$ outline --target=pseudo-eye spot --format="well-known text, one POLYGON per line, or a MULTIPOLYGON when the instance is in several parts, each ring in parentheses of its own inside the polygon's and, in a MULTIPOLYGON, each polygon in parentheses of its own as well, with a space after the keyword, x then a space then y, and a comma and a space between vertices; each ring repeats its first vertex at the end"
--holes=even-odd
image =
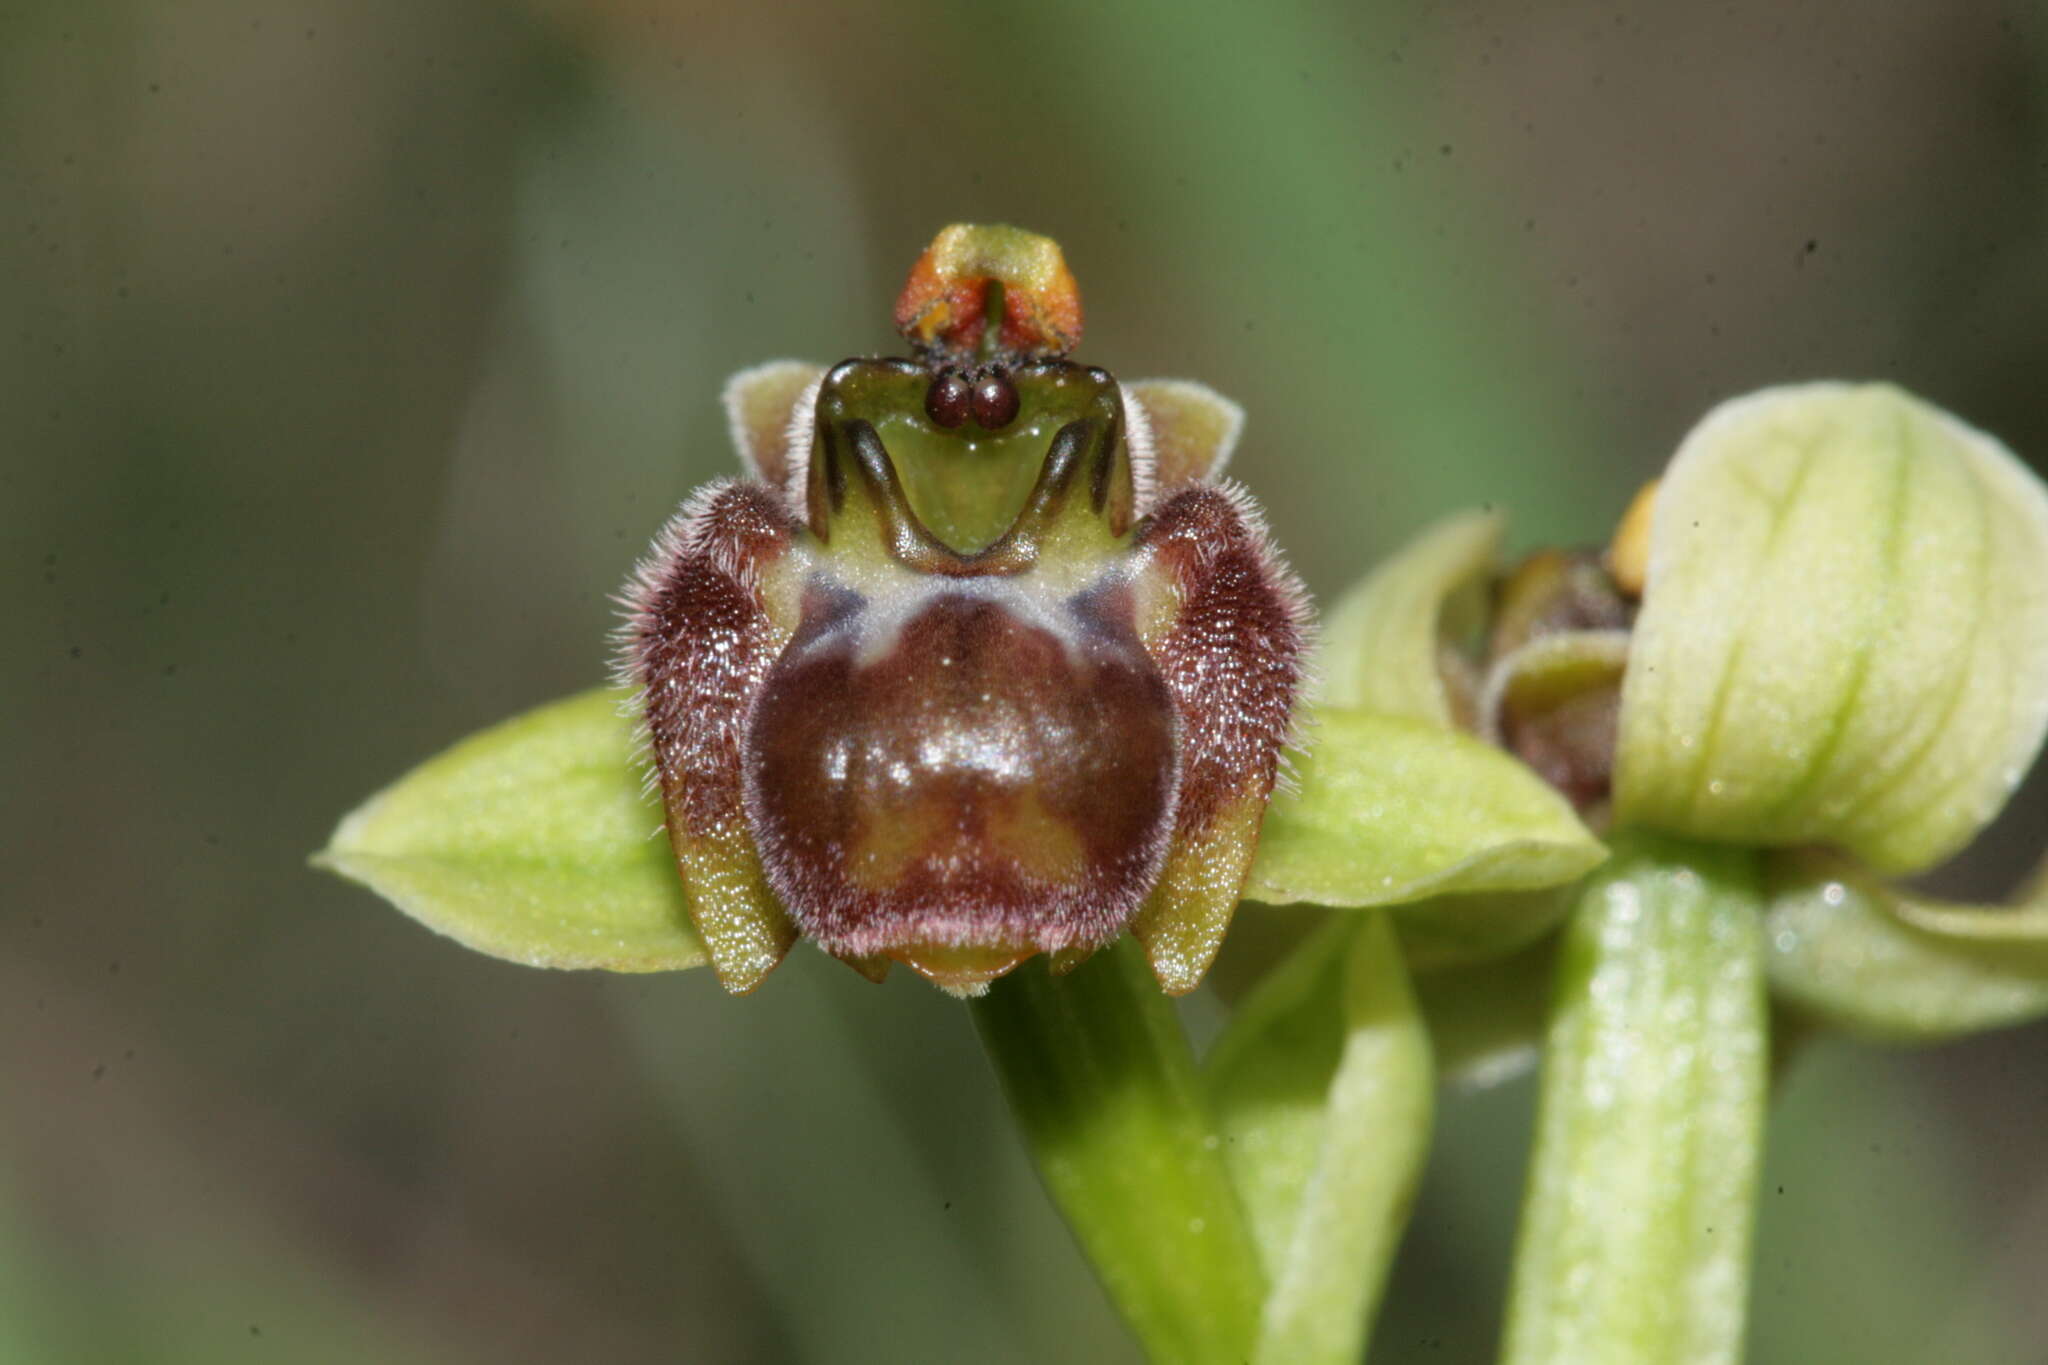
POLYGON ((1142 941, 1165 990, 1191 990, 1212 961, 1246 878, 1297 696, 1309 609, 1243 491, 1215 481, 1242 425, 1238 408, 1202 386, 1173 380, 1127 383, 1066 358, 1081 337, 1080 295, 1055 242, 1010 227, 952 226, 917 261, 895 311, 911 357, 762 365, 731 380, 725 401, 749 476, 702 489, 665 527, 628 585, 622 668, 641 695, 650 758, 692 918, 727 989, 754 988, 801 935, 875 979, 898 961, 954 993, 971 994, 1039 952, 1069 967, 1129 929, 1142 941))

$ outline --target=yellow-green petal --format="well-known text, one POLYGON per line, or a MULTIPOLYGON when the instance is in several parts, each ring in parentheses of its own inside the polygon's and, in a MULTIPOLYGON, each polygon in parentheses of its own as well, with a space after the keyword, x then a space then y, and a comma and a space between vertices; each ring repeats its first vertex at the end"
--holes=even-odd
POLYGON ((780 488, 787 482, 793 463, 789 446, 795 403, 825 374, 825 367, 808 362, 787 360, 764 363, 735 373, 727 381, 722 396, 732 440, 748 473, 780 488))
POLYGON ((1442 646, 1447 636, 1455 635, 1464 614, 1477 615, 1477 590, 1497 556, 1506 520, 1500 513, 1467 511, 1443 520, 1414 540, 1341 597, 1325 615, 1318 658, 1320 697, 1327 705, 1363 709, 1450 726, 1457 722, 1457 709, 1442 676, 1442 646))
POLYGON ((693 967, 706 955, 687 918, 685 900, 656 799, 644 790, 633 758, 634 724, 621 713, 627 693, 598 689, 537 709, 468 738, 419 767, 345 817, 314 863, 370 888, 422 923, 480 952, 531 966, 647 971, 693 967))
POLYGON ((1457 893, 1540 889, 1577 880, 1605 857, 1605 850, 1580 821, 1567 801, 1517 761, 1477 739, 1424 721, 1356 710, 1325 708, 1312 712, 1294 788, 1276 795, 1267 814, 1245 896, 1269 904, 1309 903, 1345 907, 1377 906, 1457 893))
POLYGON ((1629 632, 1619 630, 1564 632, 1535 638, 1498 661, 1488 672, 1480 697, 1479 732, 1493 743, 1505 743, 1508 717, 1518 712, 1540 716, 1589 693, 1610 692, 1624 679, 1631 642, 1629 632))
POLYGON ((1893 387, 1818 384, 1765 391, 1719 407, 1687 437, 1655 496, 1645 604, 1636 626, 1623 696, 1616 793, 1618 819, 1700 838, 1764 845, 1834 844, 1891 873, 1926 869, 1960 848, 2000 809, 2039 747, 2048 719, 2048 490, 1996 441, 1893 387))

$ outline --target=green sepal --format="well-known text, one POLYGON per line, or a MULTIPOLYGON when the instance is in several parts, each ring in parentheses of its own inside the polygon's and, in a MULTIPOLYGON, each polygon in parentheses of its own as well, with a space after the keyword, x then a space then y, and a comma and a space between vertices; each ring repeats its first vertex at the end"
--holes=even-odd
POLYGON ((1562 943, 1543 1057, 1536 1139, 1517 1244, 1503 1359, 1506 1365, 1732 1365, 1740 1356, 1768 1065, 1755 854, 1632 835, 1617 839, 1615 859, 1587 882, 1562 943))
POLYGON ((1434 1090, 1429 1037, 1417 1012, 1398 945, 1384 914, 1334 918, 1242 1002, 1204 1068, 1227 1162, 1246 1206, 1270 1283, 1253 1361, 1284 1365, 1357 1361, 1413 1200, 1431 1129, 1434 1090))
POLYGON ((1498 553, 1506 522, 1503 514, 1468 510, 1449 517, 1422 533, 1337 600, 1324 617, 1318 654, 1319 699, 1329 706, 1357 708, 1451 726, 1460 720, 1458 700, 1443 681, 1444 650, 1466 625, 1476 625, 1480 614, 1479 588, 1498 553))
POLYGON ((1379 906, 1456 893, 1532 890, 1573 882, 1605 858, 1605 850, 1580 821, 1567 801, 1511 757, 1475 738, 1420 720, 1326 707, 1311 715, 1293 788, 1277 794, 1268 810, 1245 896, 1269 904, 1309 903, 1337 907, 1379 906))
POLYGON ((1174 1006, 1159 990, 1137 944, 1127 937, 1058 978, 1040 960, 1028 963, 970 1004, 976 1026, 1043 1180, 1116 1305, 1153 1360, 1202 1365, 1242 1365, 1256 1338, 1266 1279, 1174 1006))
POLYGON ((1785 853, 1770 860, 1766 925, 1767 970, 1777 997, 1825 1023, 1866 1036, 1905 1041, 1933 1041, 2048 1016, 2048 890, 2010 910, 1954 905, 1891 889, 1842 858, 1816 853, 1785 853))
POLYGON ((314 864, 369 887, 423 924, 478 951, 526 965, 639 972, 694 967, 707 957, 692 927, 656 797, 644 790, 633 760, 634 724, 621 712, 630 694, 601 688, 536 709, 472 736, 423 764, 344 818, 314 864))

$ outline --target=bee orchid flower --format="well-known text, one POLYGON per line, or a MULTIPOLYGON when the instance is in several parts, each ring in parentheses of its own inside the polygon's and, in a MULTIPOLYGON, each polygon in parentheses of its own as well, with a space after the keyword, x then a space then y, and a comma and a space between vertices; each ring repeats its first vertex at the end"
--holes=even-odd
POLYGON ((1603 855, 1564 800, 1482 740, 1355 709, 1300 707, 1310 609, 1245 489, 1220 479, 1244 425, 1241 409, 1202 384, 1178 380, 1126 381, 1068 358, 1083 334, 1079 290, 1055 242, 1011 227, 952 226, 916 262, 894 312, 907 356, 761 364, 731 378, 723 397, 743 475, 699 489, 663 527, 625 587, 616 684, 512 719, 431 760, 345 818, 318 860, 470 947, 529 965, 647 971, 709 965, 729 991, 753 991, 801 937, 876 980, 898 962, 955 994, 974 995, 1033 956, 1063 973, 1122 936, 1136 938, 1161 989, 1179 995, 1203 979, 1241 899, 1369 907, 1451 891, 1553 885, 1579 877, 1603 855), (1290 742, 1296 781, 1281 782, 1290 742))
POLYGON ((1215 954, 1244 880, 1290 726, 1309 621, 1305 595, 1274 553, 1248 496, 1215 480, 1240 422, 1233 405, 1197 385, 1131 385, 1065 358, 1082 334, 1078 291, 1055 243, 1011 228, 952 227, 917 262, 896 311, 913 356, 748 370, 730 384, 726 400, 752 476, 702 491, 665 530, 631 582, 622 674, 643 700, 651 755, 695 925, 728 989, 752 989, 800 934, 870 975, 898 961, 950 990, 968 995, 1040 952, 1068 967, 1133 928, 1169 992, 1190 990, 1215 954))

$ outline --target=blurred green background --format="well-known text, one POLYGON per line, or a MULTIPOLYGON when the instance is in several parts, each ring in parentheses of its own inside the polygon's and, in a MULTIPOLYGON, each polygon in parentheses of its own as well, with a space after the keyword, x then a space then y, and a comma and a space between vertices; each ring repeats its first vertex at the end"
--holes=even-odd
MULTIPOLYGON (((303 862, 345 808, 472 728, 602 677, 613 590, 653 529, 695 483, 732 468, 715 395, 726 372, 761 359, 881 350, 901 273, 942 223, 1011 220, 1061 239, 1090 306, 1085 357, 1126 373, 1199 376, 1245 402, 1251 422, 1237 465, 1315 590, 1327 596, 1435 515, 1476 502, 1510 506, 1521 543, 1594 541, 1710 403, 1762 383, 1838 375, 1900 380, 2033 455, 2048 453, 2048 15, 2018 2, 1262 6, 491 4, 462 0, 16 2, 0 9, 0 622, 0 814, 0 1361, 1130 1361, 1134 1354, 1034 1182, 959 1007, 901 973, 879 990, 805 949, 754 998, 726 1000, 706 974, 619 980, 532 972, 469 955, 303 862)), ((1758 1246, 1756 1362, 2042 1362, 2048 1349, 2048 1029, 1907 1054, 1828 1041, 1801 1058, 1776 1105, 1758 1246)), ((1486 1361, 1494 1344, 1531 1101, 1528 1083, 1446 1101, 1438 1149, 1376 1341, 1375 1361, 1486 1361)), ((2043 841, 2048 790, 2040 776, 1945 888, 1997 895, 2043 841)))

